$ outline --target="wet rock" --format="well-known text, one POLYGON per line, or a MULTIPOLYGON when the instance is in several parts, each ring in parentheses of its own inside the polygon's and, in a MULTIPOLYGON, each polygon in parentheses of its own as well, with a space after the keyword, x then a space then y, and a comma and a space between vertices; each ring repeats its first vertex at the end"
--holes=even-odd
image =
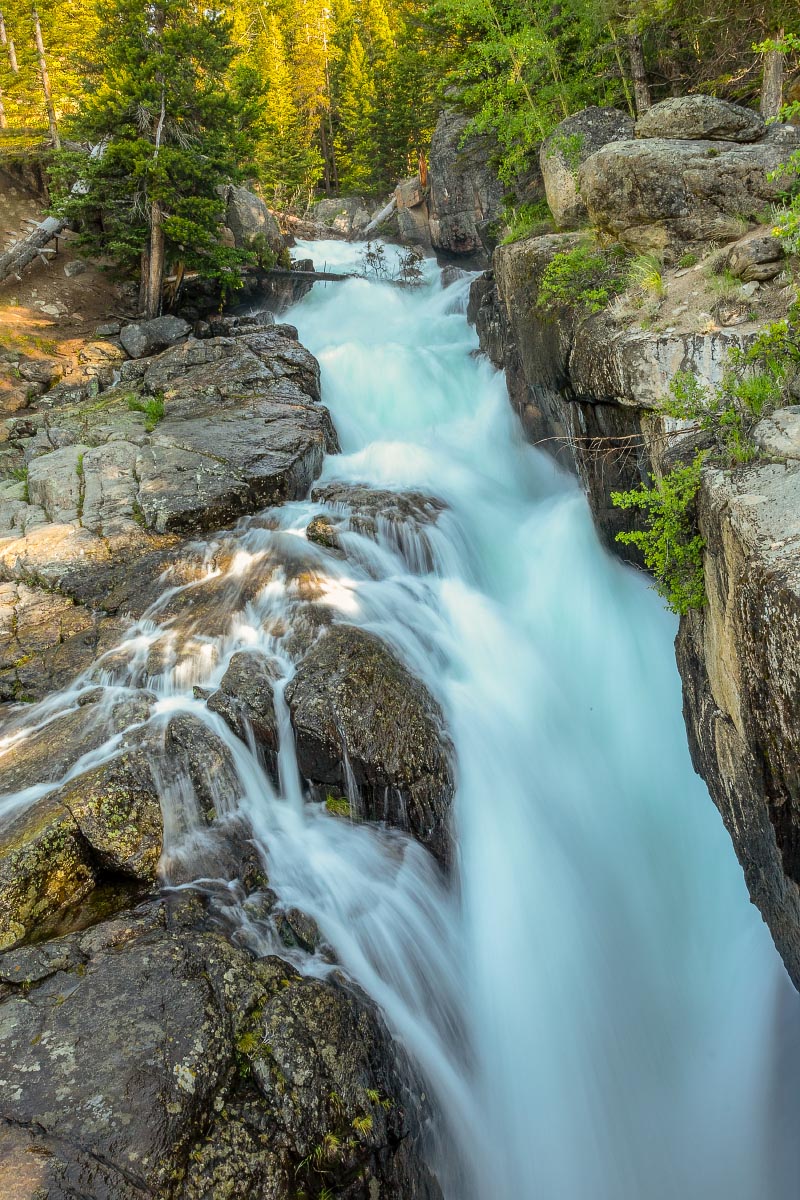
POLYGON ((162 843, 162 821, 157 789, 144 754, 127 754, 85 772, 58 789, 23 807, 0 825, 0 947, 5 949, 34 934, 41 936, 68 908, 76 906, 110 874, 144 885, 154 885, 162 843))
POLYGON ((275 665, 256 652, 241 651, 233 655, 217 690, 207 701, 208 708, 222 717, 237 736, 246 742, 251 731, 256 744, 264 753, 270 769, 275 773, 278 744, 278 734, 273 695, 273 686, 276 675, 275 665))
POLYGON ((6 1081, 0 1100, 0 1186, 24 1189, 9 1194, 32 1200, 43 1190, 60 1200, 79 1195, 86 1200, 199 1200, 213 1196, 253 1200, 293 1196, 300 1185, 317 1195, 323 1184, 352 1200, 440 1200, 440 1193, 419 1158, 419 1126, 427 1112, 417 1087, 406 1087, 396 1065, 397 1053, 376 1010, 365 998, 334 981, 305 980, 275 957, 256 963, 217 934, 163 929, 163 912, 158 906, 52 943, 48 958, 17 950, 0 958, 0 976, 14 980, 0 1006, 0 1073, 6 1081), (31 1161, 38 1165, 34 1178, 26 1169, 31 1161))
POLYGON ((64 596, 20 583, 0 583, 0 701, 30 701, 42 699, 49 692, 67 686, 76 675, 90 666, 104 649, 114 644, 121 636, 123 624, 98 614, 64 596))
POLYGON ((700 94, 669 98, 654 105, 638 118, 635 129, 637 138, 706 139, 746 143, 757 141, 766 134, 766 125, 762 117, 752 109, 707 95, 700 94))
POLYGON ((471 257, 485 265, 494 243, 486 227, 498 218, 502 207, 504 190, 491 165, 494 145, 486 135, 473 135, 463 139, 469 118, 453 109, 445 109, 439 117, 431 144, 430 159, 430 237, 433 248, 445 254, 471 257))
POLYGON ((628 139, 633 136, 634 122, 630 116, 618 109, 590 106, 560 122, 542 144, 539 158, 548 204, 558 228, 573 229, 588 222, 588 213, 576 186, 579 167, 593 153, 610 142, 628 139))
POLYGON ((425 528, 434 525, 446 507, 443 501, 421 493, 380 490, 364 485, 345 483, 332 483, 313 488, 311 495, 312 500, 330 505, 337 517, 333 521, 327 514, 313 519, 306 530, 309 540, 336 550, 341 550, 341 542, 337 530, 351 530, 375 541, 384 540, 403 556, 411 570, 422 572, 433 570, 436 556, 425 528))
POLYGON ((119 335, 120 341, 124 349, 131 358, 138 359, 150 356, 184 338, 190 333, 191 328, 187 321, 173 316, 163 316, 148 321, 127 325, 122 328, 119 335))
POLYGON ((711 241, 728 242, 741 237, 741 219, 754 217, 777 199, 786 183, 772 175, 800 145, 800 129, 784 140, 767 137, 756 143, 742 144, 733 141, 685 140, 658 138, 610 143, 591 156, 580 169, 578 186, 593 224, 633 250, 676 255, 681 247, 711 241))
POLYGON ((780 240, 772 236, 752 238, 736 243, 731 249, 727 259, 727 265, 730 272, 744 283, 768 281, 778 275, 783 268, 785 257, 785 250, 780 240))
POLYGON ((449 814, 454 788, 450 743, 444 731, 442 713, 425 686, 406 669, 379 638, 354 627, 334 626, 321 635, 300 663, 285 692, 296 737, 299 769, 309 781, 324 788, 329 784, 347 792, 346 756, 359 790, 359 797, 349 797, 354 812, 373 820, 381 820, 409 831, 444 863, 450 861, 449 814))

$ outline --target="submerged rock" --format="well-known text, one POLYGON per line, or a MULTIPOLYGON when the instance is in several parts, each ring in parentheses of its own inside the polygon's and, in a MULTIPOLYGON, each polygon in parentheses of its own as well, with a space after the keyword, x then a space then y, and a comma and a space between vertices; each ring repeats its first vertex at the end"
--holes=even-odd
POLYGON ((342 551, 340 533, 349 530, 377 542, 382 541, 401 554, 410 570, 424 573, 435 568, 435 553, 425 528, 433 526, 447 506, 437 498, 416 492, 383 490, 360 484, 333 483, 313 488, 311 495, 312 500, 325 503, 334 511, 313 518, 306 530, 309 540, 336 551, 342 551))
POLYGON ((378 637, 352 626, 333 626, 322 634, 301 661, 285 692, 296 737, 298 764, 302 775, 321 788, 331 785, 347 793, 349 780, 345 757, 360 794, 349 798, 354 812, 371 820, 381 820, 410 832, 445 865, 451 857, 449 825, 454 783, 451 761, 452 748, 446 735, 441 710, 424 685, 409 672, 378 637))
POLYGON ((269 768, 274 775, 279 741, 273 694, 273 686, 276 675, 273 664, 256 652, 240 651, 233 655, 217 690, 207 700, 208 708, 222 717, 233 731, 245 742, 251 733, 255 743, 263 752, 269 768))
POLYGON ((302 1187, 316 1196, 323 1185, 352 1200, 441 1200, 441 1193, 420 1159, 419 1129, 428 1112, 418 1084, 397 1066, 399 1055, 373 1005, 362 995, 334 980, 305 980, 277 957, 255 962, 216 934, 164 928, 163 910, 157 905, 54 943, 0 955, 0 1073, 6 1082, 0 1097, 0 1193, 28 1200, 43 1194, 62 1200, 79 1195, 85 1200, 196 1200, 207 1197, 288 1200, 302 1187))

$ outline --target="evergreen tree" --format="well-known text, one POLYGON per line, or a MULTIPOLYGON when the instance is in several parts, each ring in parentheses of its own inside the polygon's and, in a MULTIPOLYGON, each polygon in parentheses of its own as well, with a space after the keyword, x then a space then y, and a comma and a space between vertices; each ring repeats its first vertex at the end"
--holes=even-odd
POLYGON ((265 18, 263 33, 259 40, 260 55, 265 81, 265 111, 258 130, 259 140, 255 158, 259 181, 270 202, 277 207, 293 206, 303 194, 310 195, 322 172, 322 158, 303 119, 295 98, 292 75, 279 22, 275 16, 265 18))
POLYGON ((346 192, 371 191, 374 184, 377 149, 375 131, 376 109, 375 87, 364 48, 359 35, 355 33, 351 41, 341 78, 342 91, 338 104, 338 129, 335 143, 340 188, 346 192))
POLYGON ((249 150, 254 112, 251 103, 227 85, 233 56, 229 24, 219 12, 195 5, 191 0, 104 0, 97 46, 97 73, 87 88, 72 134, 98 147, 91 159, 72 164, 82 183, 62 200, 62 211, 71 218, 90 222, 86 236, 98 251, 110 254, 126 267, 140 263, 143 307, 151 317, 160 310, 165 263, 181 262, 205 276, 220 279, 224 287, 238 283, 237 253, 221 245, 218 236, 223 207, 217 188, 232 177, 249 150))

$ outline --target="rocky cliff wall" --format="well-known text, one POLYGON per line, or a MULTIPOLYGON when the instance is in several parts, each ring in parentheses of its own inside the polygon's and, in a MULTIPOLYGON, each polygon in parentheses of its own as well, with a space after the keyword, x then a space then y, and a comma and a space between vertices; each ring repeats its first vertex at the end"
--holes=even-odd
MULTIPOLYGON (((706 543, 707 606, 682 618, 676 649, 684 690, 684 710, 694 766, 703 777, 731 835, 753 902, 759 907, 797 987, 800 983, 800 592, 800 414, 789 407, 757 430, 770 460, 733 471, 705 470, 699 500, 699 526, 706 543)), ((675 310, 656 328, 645 328, 622 304, 583 319, 568 307, 544 313, 538 303, 543 273, 555 254, 576 245, 580 235, 563 233, 498 247, 490 269, 473 284, 469 312, 487 356, 506 371, 510 398, 529 439, 576 472, 584 485, 601 539, 611 551, 637 561, 614 537, 630 518, 611 505, 610 492, 635 486, 692 449, 691 442, 659 407, 677 370, 689 371, 706 384, 718 384, 729 349, 746 345, 759 329, 758 318, 725 327, 714 321, 692 323, 675 310)))

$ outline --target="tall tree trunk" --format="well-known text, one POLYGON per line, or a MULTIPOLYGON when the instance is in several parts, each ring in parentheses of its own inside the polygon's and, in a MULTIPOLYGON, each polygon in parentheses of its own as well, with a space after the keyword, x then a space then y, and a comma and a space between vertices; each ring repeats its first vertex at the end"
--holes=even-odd
POLYGON ((165 263, 165 243, 160 202, 152 201, 151 209, 149 255, 146 293, 145 298, 145 312, 148 319, 155 318, 160 314, 165 263))
POLYGON ((35 9, 33 15, 36 43, 41 80, 46 104, 51 139, 56 150, 60 150, 61 144, 57 126, 56 117, 49 78, 47 70, 45 52, 40 22, 38 14, 35 9))
POLYGON ((18 74, 18 67, 15 49, 14 42, 8 38, 5 22, 4 14, 0 11, 0 44, 7 49, 11 69, 14 74, 18 74))
POLYGON ((8 123, 4 105, 2 89, 0 89, 0 128, 4 129, 8 127, 8 123))
MULTIPOLYGON (((761 114, 766 120, 778 118, 783 102, 784 54, 780 49, 770 49, 764 56, 764 63, 760 107, 761 114)), ((783 37, 783 29, 774 41, 779 42, 783 37)))
POLYGON ((647 81, 642 42, 640 34, 631 34, 628 40, 628 47, 632 81, 634 86, 634 96, 636 113, 639 117, 650 108, 651 102, 649 87, 647 81))

